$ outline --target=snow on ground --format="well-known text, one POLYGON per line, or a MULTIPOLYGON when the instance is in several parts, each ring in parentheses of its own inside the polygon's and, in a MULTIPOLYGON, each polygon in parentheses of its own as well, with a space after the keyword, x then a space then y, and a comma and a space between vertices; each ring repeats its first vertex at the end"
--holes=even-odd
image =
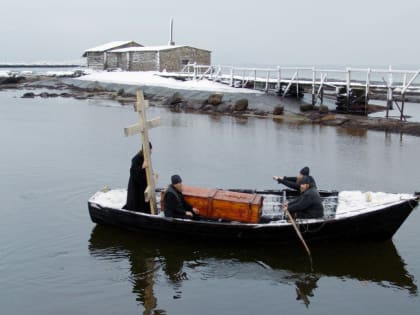
POLYGON ((261 94, 262 92, 250 89, 238 88, 230 87, 224 84, 205 80, 194 80, 186 81, 176 80, 172 78, 166 78, 159 76, 159 72, 150 71, 146 72, 127 72, 123 71, 117 72, 112 72, 100 71, 98 72, 93 72, 85 76, 80 77, 79 80, 124 84, 153 86, 164 87, 173 89, 188 90, 207 91, 229 93, 238 93, 261 94))

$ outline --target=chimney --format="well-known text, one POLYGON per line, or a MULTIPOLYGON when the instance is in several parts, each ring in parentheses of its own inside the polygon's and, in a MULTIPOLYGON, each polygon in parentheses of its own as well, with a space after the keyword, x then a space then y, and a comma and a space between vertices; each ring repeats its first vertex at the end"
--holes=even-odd
POLYGON ((171 18, 170 21, 170 37, 168 45, 170 46, 174 46, 175 44, 175 42, 173 40, 173 18, 171 18))

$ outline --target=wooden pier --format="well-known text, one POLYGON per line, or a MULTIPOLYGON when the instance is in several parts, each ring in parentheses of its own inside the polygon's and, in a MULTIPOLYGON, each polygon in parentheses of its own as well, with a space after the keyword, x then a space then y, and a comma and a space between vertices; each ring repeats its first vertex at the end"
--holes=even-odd
POLYGON ((193 64, 188 64, 179 73, 161 73, 162 76, 186 80, 208 80, 223 83, 232 87, 247 88, 263 91, 267 93, 274 93, 282 97, 303 97, 305 93, 312 95, 312 105, 324 104, 325 97, 334 100, 337 107, 337 112, 364 114, 368 114, 368 105, 370 101, 375 100, 386 101, 386 117, 388 117, 388 111, 396 106, 400 112, 400 119, 405 121, 404 110, 404 105, 406 101, 420 103, 420 80, 419 76, 420 70, 398 70, 391 67, 387 69, 356 68, 334 69, 319 69, 315 67, 289 67, 263 68, 250 68, 226 66, 213 66, 193 64))

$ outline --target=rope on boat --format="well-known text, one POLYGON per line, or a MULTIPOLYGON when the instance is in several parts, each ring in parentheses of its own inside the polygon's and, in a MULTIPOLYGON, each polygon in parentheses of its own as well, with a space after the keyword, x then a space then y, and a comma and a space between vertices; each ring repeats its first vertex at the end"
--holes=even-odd
POLYGON ((307 222, 306 224, 300 224, 299 227, 299 229, 301 225, 304 227, 306 226, 307 227, 302 229, 303 233, 316 233, 320 231, 330 220, 324 220, 318 228, 311 230, 309 229, 309 225, 307 222))

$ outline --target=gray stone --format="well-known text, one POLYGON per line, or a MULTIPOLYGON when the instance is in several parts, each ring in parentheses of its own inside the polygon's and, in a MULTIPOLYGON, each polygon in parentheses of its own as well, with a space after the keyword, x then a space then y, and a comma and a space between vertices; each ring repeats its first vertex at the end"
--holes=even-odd
POLYGON ((300 107, 300 111, 302 112, 311 111, 315 108, 314 107, 313 105, 301 105, 300 107))
POLYGON ((329 112, 329 110, 327 106, 321 105, 319 108, 319 112, 323 114, 325 114, 329 112))
POLYGON ((216 94, 212 94, 208 97, 207 102, 209 104, 216 106, 216 105, 220 105, 222 102, 222 100, 224 95, 220 93, 214 93, 216 94))
POLYGON ((22 97, 23 98, 34 98, 35 96, 36 95, 32 92, 26 92, 28 93, 24 93, 22 97))
POLYGON ((248 108, 248 99, 244 98, 236 101, 233 107, 233 110, 236 111, 240 111, 242 112, 247 110, 248 108))
POLYGON ((273 115, 283 115, 284 113, 284 106, 280 105, 279 105, 275 107, 273 111, 273 115))
POLYGON ((175 105, 183 102, 183 100, 179 92, 175 92, 168 100, 168 105, 175 105))

